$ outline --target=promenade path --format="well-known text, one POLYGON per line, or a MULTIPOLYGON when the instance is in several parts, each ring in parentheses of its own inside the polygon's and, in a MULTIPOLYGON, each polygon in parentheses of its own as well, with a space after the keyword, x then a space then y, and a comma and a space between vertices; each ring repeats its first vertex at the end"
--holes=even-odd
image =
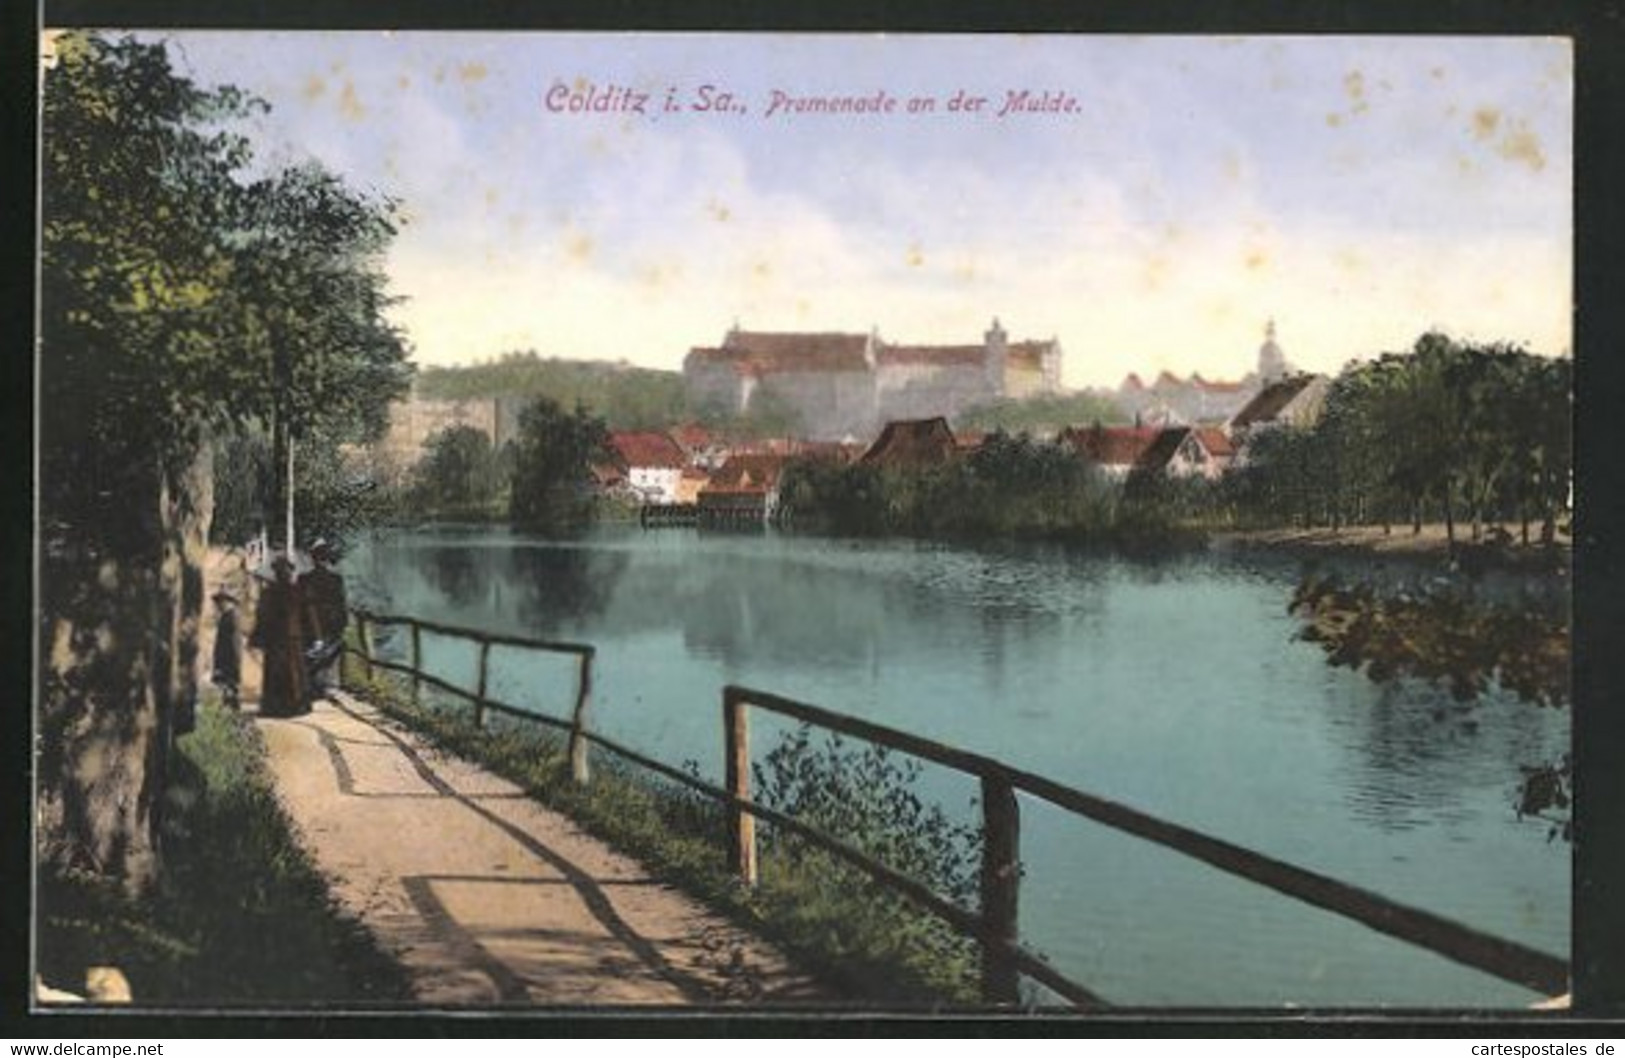
POLYGON ((354 697, 340 692, 306 716, 284 719, 258 718, 280 797, 337 898, 408 969, 418 1001, 435 1007, 792 1004, 828 1002, 832 997, 770 946, 719 917, 533 800, 513 784, 439 750, 354 697))

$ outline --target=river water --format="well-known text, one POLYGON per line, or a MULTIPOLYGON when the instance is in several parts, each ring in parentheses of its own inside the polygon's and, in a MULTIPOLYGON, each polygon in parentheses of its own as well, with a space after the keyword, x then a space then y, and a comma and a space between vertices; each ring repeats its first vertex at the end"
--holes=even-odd
MULTIPOLYGON (((596 644, 593 726, 641 751, 721 779, 721 686, 731 682, 790 696, 977 752, 1562 957, 1570 950, 1570 849, 1538 821, 1518 821, 1513 807, 1521 766, 1553 762, 1569 747, 1569 712, 1534 707, 1497 688, 1466 705, 1416 679, 1379 684, 1360 673, 1329 666, 1286 605, 1305 568, 1293 559, 1207 554, 1139 561, 1028 544, 973 548, 946 544, 604 527, 579 540, 552 541, 497 532, 393 532, 359 542, 344 562, 354 601, 456 625, 596 644)), ((1541 997, 1035 801, 1022 799, 1022 939, 1108 1001, 1133 1005, 1523 1007, 1541 997)), ((501 648, 492 653, 492 697, 566 717, 574 683, 562 661, 501 648)), ((928 768, 921 784, 956 819, 976 823, 974 783, 928 768)), ((428 665, 472 687, 473 649, 425 636, 428 665)), ((751 732, 758 759, 784 729, 757 711, 751 732)), ((1520 593, 1517 582, 1481 590, 1520 593)))

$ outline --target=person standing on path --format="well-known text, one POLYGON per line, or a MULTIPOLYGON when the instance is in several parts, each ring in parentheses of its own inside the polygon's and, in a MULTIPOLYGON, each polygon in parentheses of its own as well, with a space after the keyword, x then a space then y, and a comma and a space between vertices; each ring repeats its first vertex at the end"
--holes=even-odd
POLYGON ((213 651, 211 680, 220 691, 224 704, 234 711, 240 709, 241 653, 240 629, 236 598, 230 591, 223 588, 215 592, 213 599, 219 611, 216 627, 213 651))
POLYGON ((250 645, 260 649, 263 655, 263 673, 260 712, 263 716, 288 717, 310 712, 304 653, 307 611, 300 584, 294 580, 292 560, 280 553, 272 561, 273 580, 262 588, 250 645))
POLYGON ((336 550, 330 542, 319 538, 309 550, 314 567, 299 580, 310 613, 313 641, 309 655, 311 692, 314 697, 325 697, 336 685, 336 670, 342 650, 342 643, 348 617, 344 578, 331 567, 337 558, 336 550))

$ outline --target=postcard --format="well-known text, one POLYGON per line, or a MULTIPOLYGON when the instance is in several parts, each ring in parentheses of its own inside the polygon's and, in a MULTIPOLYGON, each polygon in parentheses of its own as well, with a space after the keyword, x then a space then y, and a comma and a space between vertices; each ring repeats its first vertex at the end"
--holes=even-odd
POLYGON ((1569 1006, 1572 928, 1573 40, 1554 37, 47 29, 40 39, 39 591, 33 1009, 254 1012, 973 1011, 1017 1015, 1131 1010, 1526 1013, 1569 1006))

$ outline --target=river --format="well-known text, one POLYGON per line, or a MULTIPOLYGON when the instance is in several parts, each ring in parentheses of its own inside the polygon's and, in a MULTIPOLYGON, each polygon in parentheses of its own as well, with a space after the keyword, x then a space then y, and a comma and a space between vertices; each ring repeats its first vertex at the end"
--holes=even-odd
MULTIPOLYGON (((596 644, 593 726, 673 765, 692 760, 710 778, 721 778, 720 687, 731 682, 775 692, 957 745, 1562 957, 1570 950, 1570 849, 1540 822, 1515 817, 1520 767, 1556 760, 1570 745, 1569 711, 1532 707, 1496 686, 1469 704, 1414 678, 1381 683, 1327 662, 1286 606, 1304 571, 1296 559, 1198 553, 1145 561, 1019 544, 975 548, 917 541, 862 541, 605 526, 578 540, 552 541, 501 532, 391 532, 358 542, 344 562, 354 601, 451 624, 596 644)), ((1134 1006, 1524 1007, 1541 997, 1103 827, 1023 798, 1022 939, 1107 1000, 1134 1006)), ((571 685, 565 664, 515 651, 492 653, 494 698, 567 716, 571 685)), ((973 783, 929 770, 921 781, 957 820, 975 823, 973 783)), ((472 686, 473 650, 426 636, 429 666, 472 686)), ((758 758, 780 730, 765 716, 752 722, 758 758)))

